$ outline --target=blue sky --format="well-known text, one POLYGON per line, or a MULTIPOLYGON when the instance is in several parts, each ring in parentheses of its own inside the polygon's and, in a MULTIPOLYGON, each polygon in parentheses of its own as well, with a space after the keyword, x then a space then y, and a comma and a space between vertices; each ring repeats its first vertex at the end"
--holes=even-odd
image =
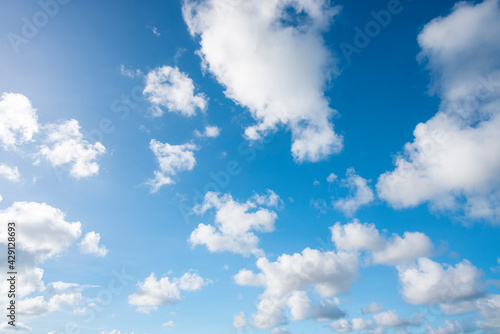
MULTIPOLYGON (((498 0, 471 2, 412 0, 357 1, 297 0, 108 1, 42 0, 38 2, 4 0, 0 16, 0 243, 7 244, 7 221, 16 221, 19 273, 16 330, 37 333, 278 333, 497 333, 500 329, 500 258, 499 252, 500 194, 500 9, 498 0)), ((0 289, 2 305, 8 302, 5 283, 0 289)), ((3 318, 0 331, 15 332, 3 318)))

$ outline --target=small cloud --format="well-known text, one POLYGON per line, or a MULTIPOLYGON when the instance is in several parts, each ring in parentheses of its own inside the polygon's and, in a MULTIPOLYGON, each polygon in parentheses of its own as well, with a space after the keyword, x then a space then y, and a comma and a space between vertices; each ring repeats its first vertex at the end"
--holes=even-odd
POLYGON ((0 175, 10 181, 15 182, 20 182, 20 174, 17 167, 10 167, 7 165, 1 162, 0 167, 0 175))
POLYGON ((331 173, 326 179, 328 183, 332 183, 337 180, 338 176, 333 173, 331 173))
POLYGON ((159 37, 160 36, 161 36, 160 32, 158 31, 157 27, 153 26, 148 26, 147 28, 152 31, 152 32, 154 35, 159 37))
POLYGON ((100 234, 95 232, 90 232, 86 234, 84 238, 79 245, 80 252, 84 254, 93 254, 100 257, 104 257, 108 252, 108 251, 104 245, 99 245, 100 238, 100 234))
POLYGON ((314 186, 319 186, 320 184, 321 183, 317 180, 314 180, 313 183, 314 186))
POLYGON ((173 321, 169 321, 163 324, 162 325, 162 326, 167 327, 173 328, 177 326, 176 325, 173 321))
POLYGON ((216 126, 206 126, 204 132, 201 132, 197 130, 194 132, 197 137, 202 138, 214 138, 219 137, 221 129, 216 126))
POLYGON ((133 78, 138 77, 143 75, 142 71, 138 69, 134 70, 128 69, 127 70, 123 64, 121 65, 120 66, 120 71, 121 75, 131 78, 133 78))

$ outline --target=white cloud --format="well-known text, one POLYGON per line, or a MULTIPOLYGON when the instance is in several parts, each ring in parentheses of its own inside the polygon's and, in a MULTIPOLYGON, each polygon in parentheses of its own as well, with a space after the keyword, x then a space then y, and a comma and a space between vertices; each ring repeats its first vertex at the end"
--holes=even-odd
POLYGON ((341 225, 339 222, 330 228, 332 233, 332 239, 338 250, 355 251, 359 251, 363 250, 368 252, 372 262, 377 264, 394 265, 408 263, 418 258, 431 255, 433 251, 433 245, 429 238, 424 234, 419 232, 404 232, 403 238, 396 234, 388 238, 380 236, 379 232, 376 228, 374 224, 362 223, 355 219, 352 223, 341 225))
POLYGON ((246 269, 241 270, 234 278, 237 285, 250 286, 261 286, 266 289, 260 296, 260 301, 257 307, 257 313, 252 316, 254 325, 258 328, 270 328, 278 326, 284 323, 284 311, 287 306, 290 310, 292 322, 311 318, 322 320, 338 318, 344 315, 333 302, 323 301, 316 305, 312 304, 306 292, 306 288, 311 287, 322 298, 327 298, 346 291, 351 287, 352 282, 357 276, 358 263, 356 254, 343 252, 338 253, 332 252, 322 252, 306 247, 301 254, 297 253, 292 255, 284 254, 279 257, 276 262, 271 262, 265 258, 258 259, 256 265, 262 271, 257 274, 246 269))
POLYGON ((373 329, 375 324, 374 324, 373 320, 369 319, 359 318, 354 318, 351 320, 352 326, 352 328, 354 331, 365 330, 373 329))
POLYGON ((422 324, 422 316, 418 314, 412 319, 404 318, 399 317, 399 316, 395 310, 390 310, 375 314, 374 313, 373 317, 377 325, 391 328, 395 328, 411 326, 418 326, 422 324))
POLYGON ((192 170, 196 164, 196 160, 193 151, 198 149, 195 145, 189 143, 180 145, 171 145, 167 143, 164 144, 154 139, 150 140, 150 148, 153 152, 159 165, 160 169, 159 171, 155 171, 155 178, 148 181, 147 183, 151 188, 151 192, 158 192, 163 185, 176 183, 170 176, 174 176, 179 172, 192 170))
POLYGON ((334 207, 335 209, 343 212, 346 216, 351 216, 361 207, 370 203, 374 200, 374 195, 372 190, 369 186, 367 180, 363 178, 356 174, 354 168, 349 168, 346 173, 346 179, 342 180, 342 182, 350 191, 350 195, 344 199, 340 199, 334 202, 334 207))
POLYGON ((199 52, 204 68, 209 70, 224 87, 226 96, 240 105, 248 108, 257 124, 246 128, 245 134, 248 139, 255 140, 262 138, 267 132, 276 130, 280 126, 285 126, 292 131, 292 154, 297 162, 322 160, 342 149, 342 137, 333 132, 333 126, 330 120, 336 113, 329 105, 329 101, 324 95, 325 85, 335 70, 335 60, 325 45, 322 35, 339 11, 339 7, 332 7, 328 1, 259 0, 250 2, 241 0, 220 3, 214 0, 199 1, 185 0, 183 6, 183 16, 191 34, 200 36, 200 48, 199 52), (308 18, 303 20, 296 20, 292 11, 308 18))
POLYGON ((204 281, 200 276, 194 273, 186 273, 180 278, 174 278, 164 277, 158 280, 156 278, 155 274, 151 273, 150 277, 147 277, 143 283, 139 282, 137 291, 128 297, 129 304, 137 307, 137 311, 149 314, 152 310, 156 310, 158 306, 174 304, 181 300, 180 291, 195 291, 201 289, 202 286, 206 285, 209 281, 204 281))
POLYGON ((344 318, 343 318, 335 321, 330 324, 334 332, 341 333, 347 333, 352 331, 352 327, 350 321, 344 318))
POLYGON ((228 251, 246 256, 252 254, 256 256, 261 256, 264 254, 262 250, 258 248, 259 239, 253 232, 272 232, 275 228, 274 224, 277 218, 277 213, 257 205, 272 207, 278 205, 280 198, 273 192, 268 190, 268 196, 257 195, 243 203, 234 200, 231 194, 220 195, 219 193, 209 192, 205 195, 204 202, 195 208, 195 212, 201 215, 213 208, 216 210, 215 219, 215 225, 200 223, 190 236, 189 241, 193 246, 200 245, 205 245, 210 252, 228 251))
POLYGON ((363 307, 362 309, 362 313, 365 314, 371 314, 380 312, 384 309, 382 305, 375 302, 371 302, 367 307, 363 307))
POLYGON ((79 293, 70 293, 66 294, 62 294, 53 296, 48 302, 43 296, 39 296, 31 298, 24 299, 19 302, 19 313, 23 315, 30 316, 37 316, 46 314, 51 312, 58 311, 62 309, 70 308, 74 308, 78 306, 83 300, 83 296, 79 293))
POLYGON ((15 149, 20 144, 27 142, 32 141, 33 135, 40 131, 36 112, 28 98, 21 94, 9 93, 3 93, 0 97, 0 141, 5 149, 15 149))
POLYGON ((166 108, 170 112, 175 112, 187 117, 195 116, 197 110, 205 111, 207 100, 204 94, 194 94, 195 87, 192 80, 184 73, 179 71, 178 67, 162 66, 149 72, 146 77, 146 85, 143 93, 147 99, 153 106, 152 116, 157 117, 162 116, 164 112, 162 108, 166 108))
POLYGON ((445 320, 444 324, 435 328, 433 328, 429 323, 426 327, 427 333, 430 334, 449 334, 464 333, 462 334, 469 333, 473 333, 476 329, 466 325, 457 320, 452 321, 448 320, 445 320))
POLYGON ((291 334, 291 332, 284 328, 273 328, 275 329, 271 330, 271 334, 291 334))
POLYGON ((77 120, 72 119, 59 124, 49 124, 44 127, 47 137, 45 142, 53 146, 43 145, 38 153, 46 157, 53 166, 71 165, 70 175, 76 178, 86 177, 98 174, 99 170, 99 166, 96 160, 98 156, 106 152, 105 147, 99 142, 91 144, 80 131, 80 126, 77 120))
POLYGON ((0 163, 0 175, 13 182, 19 182, 20 180, 20 174, 17 167, 10 167, 4 163, 0 163))
POLYGON ((497 333, 500 329, 500 295, 496 295, 492 294, 483 299, 478 301, 478 309, 481 316, 483 320, 477 320, 476 323, 478 327, 487 330, 487 333, 497 333), (491 332, 488 331, 491 330, 491 332))
POLYGON ((326 179, 328 183, 332 183, 336 181, 338 177, 333 173, 331 173, 326 179))
POLYGON ((246 316, 244 312, 240 312, 240 313, 234 315, 233 318, 233 327, 237 329, 247 327, 247 320, 246 316))
POLYGON ((221 129, 216 126, 206 126, 204 132, 200 132, 196 130, 195 129, 195 134, 197 137, 204 138, 214 138, 219 137, 221 129))
MULTIPOLYGON (((70 223, 65 220, 65 214, 59 210, 44 203, 40 204, 35 202, 15 202, 8 208, 0 212, 0 219, 5 225, 9 221, 16 221, 18 226, 24 232, 18 234, 17 239, 16 248, 27 252, 35 256, 38 263, 63 252, 79 238, 81 233, 81 226, 80 222, 76 222, 70 223)), ((6 243, 7 237, 7 229, 0 229, 0 243, 6 243)))
POLYGON ((176 325, 173 321, 169 321, 167 322, 162 324, 162 326, 167 327, 173 328, 177 326, 176 325))
POLYGON ((81 253, 86 254, 93 254, 100 257, 104 257, 108 252, 108 251, 104 245, 99 245, 100 239, 100 234, 95 232, 90 232, 85 235, 84 239, 80 242, 79 247, 81 253))
POLYGON ((498 177, 500 169, 500 83, 500 60, 498 56, 500 49, 500 12, 498 0, 488 0, 477 4, 459 2, 448 16, 435 19, 425 26, 418 38, 422 51, 420 56, 428 61, 428 67, 435 78, 434 87, 442 99, 439 112, 427 122, 418 124, 415 129, 413 142, 405 145, 404 153, 396 159, 396 169, 380 176, 377 186, 379 196, 397 208, 411 207, 426 202, 431 203, 431 208, 439 210, 462 211, 470 218, 491 220, 496 222, 500 221, 500 182, 498 177))
POLYGON ((120 71, 121 75, 131 78, 136 78, 134 77, 142 76, 142 74, 141 70, 137 69, 135 71, 130 69, 126 69, 124 65, 122 65, 124 64, 120 65, 120 71))
POLYGON ((406 302, 417 305, 421 304, 452 303, 479 297, 485 294, 485 285, 482 281, 483 272, 465 260, 459 263, 455 266, 444 266, 427 258, 420 258, 416 264, 407 267, 399 266, 397 267, 401 284, 401 292, 406 302))
POLYGON ((5 321, 5 322, 0 323, 0 332, 20 331, 30 331, 33 329, 30 327, 25 325, 24 323, 16 321, 16 325, 14 328, 5 321))

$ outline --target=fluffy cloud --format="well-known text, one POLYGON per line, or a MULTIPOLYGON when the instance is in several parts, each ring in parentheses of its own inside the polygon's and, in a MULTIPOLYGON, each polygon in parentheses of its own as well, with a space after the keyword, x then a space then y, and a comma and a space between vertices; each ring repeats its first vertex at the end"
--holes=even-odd
POLYGON ((47 137, 45 142, 52 146, 43 145, 38 153, 46 158, 53 166, 70 165, 70 175, 76 178, 86 177, 98 174, 99 170, 99 166, 96 160, 98 156, 106 152, 105 147, 99 142, 91 144, 80 131, 80 126, 77 120, 72 119, 58 124, 49 124, 44 127, 47 137))
POLYGON ((240 313, 234 315, 233 318, 233 327, 237 329, 239 328, 243 328, 247 327, 247 320, 246 316, 244 312, 240 312, 240 313))
POLYGON ((338 223, 331 227, 332 239, 338 249, 348 251, 367 251, 373 263, 390 265, 394 265, 408 263, 420 257, 429 256, 433 250, 433 246, 431 241, 425 234, 418 232, 405 232, 402 238, 395 234, 389 238, 382 237, 379 233, 374 224, 363 223, 362 225, 357 219, 351 223, 343 225, 338 223))
POLYGON ((163 115, 162 107, 167 109, 170 112, 175 112, 187 117, 194 116, 198 109, 204 111, 208 102, 203 94, 194 94, 195 87, 192 80, 184 73, 179 71, 178 67, 162 66, 149 72, 146 77, 146 85, 143 92, 150 103, 154 105, 152 115, 156 117, 163 115))
POLYGON ((413 265, 406 267, 398 266, 399 278, 402 286, 401 292, 405 301, 411 304, 426 304, 443 303, 441 304, 453 303, 482 296, 486 293, 485 286, 482 280, 483 272, 465 260, 459 263, 455 266, 444 266, 427 258, 421 258, 413 265))
MULTIPOLYGON (((36 258, 36 262, 41 262, 47 259, 63 252, 79 238, 81 233, 81 226, 80 222, 76 222, 70 223, 65 220, 65 214, 59 210, 44 203, 40 204, 35 202, 15 202, 8 208, 0 212, 0 219, 5 225, 9 221, 16 221, 18 226, 23 232, 17 236, 16 248, 29 253, 36 258)), ((0 243, 6 243, 7 237, 7 229, 0 229, 0 243)))
POLYGON ((3 93, 0 97, 0 141, 5 149, 14 149, 20 144, 31 141, 34 134, 40 131, 39 130, 38 118, 36 112, 28 98, 21 94, 9 93, 3 93))
POLYGON ((0 175, 13 182, 19 182, 20 180, 20 174, 17 167, 10 167, 4 163, 0 163, 0 175))
MULTIPOLYGON (((346 216, 351 216, 361 207, 370 203, 374 200, 374 195, 372 190, 369 186, 367 180, 363 178, 356 174, 354 168, 349 168, 346 173, 346 178, 342 181, 345 186, 350 189, 350 195, 346 198, 338 200, 334 202, 334 207, 335 209, 343 212, 346 216)), ((330 183, 336 179, 331 175, 326 179, 330 183)))
POLYGON ((197 1, 184 0, 183 15, 192 36, 200 36, 200 54, 205 69, 209 70, 224 87, 226 96, 240 105, 248 108, 257 123, 245 129, 247 139, 258 140, 269 131, 274 131, 279 126, 285 126, 292 131, 292 153, 296 161, 318 161, 342 150, 342 138, 334 132, 330 120, 337 112, 331 109, 323 91, 334 70, 335 61, 326 47, 321 34, 327 30, 332 19, 339 12, 339 7, 332 7, 329 1, 324 0, 314 1, 270 0, 218 2, 214 0, 197 1))
POLYGON ((500 12, 498 0, 488 0, 477 4, 459 2, 448 16, 435 19, 425 26, 418 38, 422 51, 420 57, 428 61, 428 66, 435 78, 434 89, 442 99, 439 112, 427 122, 416 125, 413 143, 407 143, 403 154, 396 159, 396 169, 380 176, 377 186, 379 196, 396 208, 412 207, 428 201, 434 209, 443 210, 462 211, 471 219, 485 219, 497 222, 500 218, 500 132, 500 60, 497 55, 500 51, 500 12))
POLYGON ((284 254, 279 257, 276 262, 271 262, 265 258, 258 259, 256 264, 261 272, 257 274, 246 269, 241 270, 234 278, 237 284, 247 286, 261 286, 266 289, 260 296, 260 301, 257 307, 257 313, 252 316, 254 325, 258 328, 270 328, 278 326, 286 322, 283 313, 288 306, 292 321, 311 319, 325 320, 338 318, 344 315, 332 301, 324 300, 314 306, 305 290, 310 286, 322 298, 327 298, 346 291, 350 288, 353 281, 357 276, 358 261, 355 254, 343 252, 338 253, 332 252, 321 252, 307 247, 301 254, 297 253, 292 255, 284 254))
POLYGON ((404 327, 411 326, 417 326, 422 324, 422 319, 421 315, 416 315, 413 319, 403 318, 399 317, 399 316, 395 310, 390 310, 375 314, 374 313, 373 317, 377 325, 385 327, 394 328, 404 327))
POLYGON ((19 301, 19 313, 23 315, 32 316, 36 316, 45 314, 63 309, 69 307, 74 308, 80 304, 83 300, 83 296, 79 293, 71 293, 67 294, 63 294, 52 296, 48 302, 43 296, 38 296, 33 298, 29 298, 19 301))
POLYGON ((367 307, 363 307, 362 309, 362 313, 365 314, 369 314, 381 312, 384 309, 382 305, 375 302, 371 302, 367 307))
POLYGON ((163 185, 172 184, 176 182, 169 176, 174 176, 179 172, 192 170, 196 164, 196 160, 194 156, 194 150, 198 150, 196 146, 192 144, 172 145, 165 143, 165 144, 153 139, 150 142, 150 148, 153 152, 158 162, 160 169, 159 171, 155 171, 155 178, 148 181, 147 183, 151 188, 151 192, 158 192, 163 185))
POLYGON ((457 320, 452 321, 448 320, 445 320, 444 324, 435 328, 428 324, 426 328, 428 334, 451 334, 462 333, 464 334, 469 333, 473 333, 476 329, 469 325, 464 324, 457 320))
POLYGON ((93 254, 100 257, 104 257, 108 252, 108 251, 104 245, 99 245, 100 238, 100 234, 95 232, 90 232, 85 235, 84 239, 80 242, 79 247, 81 253, 88 254, 93 254))
POLYGON ((155 274, 151 273, 150 277, 147 277, 143 283, 139 282, 137 291, 128 297, 129 304, 137 307, 137 311, 149 314, 152 310, 156 310, 158 306, 164 305, 175 304, 181 300, 181 291, 195 291, 201 289, 202 286, 206 285, 208 281, 203 280, 200 276, 194 273, 186 273, 180 278, 174 278, 164 277, 158 280, 156 278, 155 274))
POLYGON ((209 192, 205 195, 204 202, 195 208, 195 212, 201 215, 213 208, 216 210, 215 217, 215 225, 200 223, 190 236, 189 241, 193 246, 198 245, 206 245, 209 251, 213 252, 228 251, 246 256, 252 254, 256 256, 263 256, 263 251, 258 248, 259 239, 253 232, 272 232, 275 228, 274 224, 277 218, 277 214, 273 211, 259 206, 266 206, 270 207, 277 206, 281 201, 277 195, 273 192, 269 191, 267 196, 263 195, 257 195, 243 203, 234 200, 231 194, 220 195, 219 193, 209 192))
POLYGON ((162 324, 162 326, 172 328, 176 327, 176 325, 173 321, 169 321, 167 322, 162 324))
POLYGON ((204 132, 200 132, 196 130, 195 133, 196 136, 202 138, 215 138, 219 136, 220 132, 220 128, 219 128, 216 126, 206 126, 204 132))

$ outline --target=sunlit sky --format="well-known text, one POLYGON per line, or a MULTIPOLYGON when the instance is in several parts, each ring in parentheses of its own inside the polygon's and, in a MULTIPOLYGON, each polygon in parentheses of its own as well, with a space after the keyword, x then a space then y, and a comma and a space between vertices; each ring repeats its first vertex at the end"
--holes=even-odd
MULTIPOLYGON (((16 221, 17 310, 15 330, 4 314, 0 320, 0 332, 128 334, 183 333, 200 334, 423 333, 500 333, 500 5, 498 0, 467 2, 419 0, 330 1, 326 0, 272 0, 98 1, 54 0, 28 1, 2 0, 0 6, 0 240, 7 258, 7 222, 16 221)), ((0 301, 7 306, 7 284, 0 285, 0 301)), ((5 260, 1 275, 7 277, 5 260)))

